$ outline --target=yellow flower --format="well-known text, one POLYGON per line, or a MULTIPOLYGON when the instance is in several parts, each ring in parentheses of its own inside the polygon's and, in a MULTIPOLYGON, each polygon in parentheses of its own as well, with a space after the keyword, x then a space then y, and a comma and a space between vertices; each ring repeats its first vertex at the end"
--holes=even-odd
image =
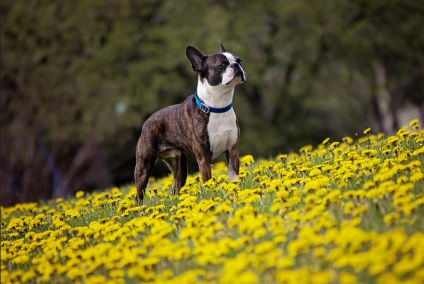
POLYGON ((109 276, 112 278, 122 278, 126 275, 125 274, 123 270, 114 269, 109 271, 109 276))
POLYGON ((254 164, 254 159, 252 155, 247 155, 245 156, 244 156, 240 158, 240 163, 243 165, 245 165, 250 166, 253 162, 254 164))
POLYGON ((36 275, 35 271, 31 270, 27 271, 22 275, 22 282, 28 282, 36 277, 36 275))
POLYGON ((75 194, 76 198, 80 198, 84 197, 85 194, 84 191, 79 191, 75 194))
POLYGON ((377 283, 379 284, 396 283, 401 283, 399 279, 398 279, 394 273, 390 272, 386 272, 377 278, 377 283))
POLYGON ((363 133, 365 134, 369 134, 371 130, 371 128, 368 128, 364 130, 363 133))
POLYGON ((80 216, 80 212, 79 214, 78 210, 67 210, 66 212, 65 210, 65 215, 68 217, 76 218, 80 216))
POLYGON ((405 126, 401 128, 397 131, 397 135, 402 139, 404 139, 408 134, 408 130, 406 126, 405 126))
POLYGON ((316 176, 320 175, 321 173, 322 172, 318 169, 313 169, 309 172, 309 176, 313 177, 316 176))
POLYGON ((420 147, 420 148, 415 150, 412 154, 413 156, 417 156, 421 154, 424 154, 424 147, 420 147))
POLYGON ((384 223, 387 225, 391 225, 395 223, 400 217, 399 213, 395 212, 394 213, 390 213, 384 216, 384 223))
POLYGON ((277 159, 283 161, 287 159, 288 155, 286 154, 279 154, 277 157, 277 159))
POLYGON ((81 269, 78 267, 72 267, 66 272, 66 276, 72 280, 85 276, 85 271, 81 269))
POLYGON ((236 277, 237 281, 241 281, 238 283, 242 283, 251 284, 258 283, 258 277, 254 272, 250 271, 244 271, 246 272, 242 272, 241 275, 239 275, 236 277))
POLYGON ((321 284, 327 283, 331 283, 331 280, 332 276, 330 272, 326 271, 323 271, 319 272, 315 272, 311 274, 310 283, 323 283, 321 284))
POLYGON ((346 272, 341 272, 340 275, 340 279, 339 277, 340 282, 338 283, 343 284, 353 284, 357 283, 357 279, 356 276, 350 273, 346 272))
POLYGON ((260 243, 255 247, 255 253, 258 254, 265 254, 270 252, 270 251, 275 249, 276 247, 275 243, 271 241, 266 242, 260 243))
POLYGON ((419 126, 420 127, 418 119, 413 119, 415 120, 411 120, 409 123, 410 126, 416 130, 418 130, 419 126))
POLYGON ((289 257, 284 257, 286 258, 280 258, 277 262, 276 266, 278 267, 276 268, 283 269, 288 268, 294 265, 294 259, 289 257))
POLYGON ((400 140, 397 136, 390 136, 387 140, 387 144, 392 145, 390 144, 394 144, 400 140))
POLYGON ((307 146, 302 146, 304 147, 300 148, 299 152, 307 153, 312 151, 313 147, 312 145, 305 145, 307 146))
POLYGON ((410 181, 415 182, 417 182, 423 179, 424 178, 424 174, 421 171, 417 170, 413 172, 410 178, 410 181))
POLYGON ((18 254, 15 258, 12 259, 12 263, 19 264, 23 264, 29 261, 29 256, 26 254, 20 253, 22 254, 18 254))
POLYGON ((369 150, 364 150, 362 153, 363 156, 367 157, 371 157, 375 156, 378 152, 375 150, 367 149, 369 150))
POLYGON ((351 137, 345 137, 342 139, 345 143, 350 144, 354 141, 353 140, 351 137))
POLYGON ((107 281, 105 277, 101 275, 93 275, 89 276, 85 282, 86 283, 93 284, 97 284, 106 283, 107 281))
POLYGON ((353 210, 355 205, 354 204, 353 202, 349 202, 345 204, 344 211, 345 214, 351 214, 353 210))

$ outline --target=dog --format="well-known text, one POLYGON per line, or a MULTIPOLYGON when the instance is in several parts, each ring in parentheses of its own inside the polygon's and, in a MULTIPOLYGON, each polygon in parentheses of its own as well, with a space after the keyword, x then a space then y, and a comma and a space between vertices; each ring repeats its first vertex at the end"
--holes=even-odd
POLYGON ((240 132, 235 112, 232 106, 235 86, 246 81, 246 74, 242 67, 240 58, 226 51, 224 47, 220 42, 220 52, 212 55, 204 55, 194 47, 186 46, 186 55, 191 64, 193 69, 198 75, 198 83, 196 92, 180 104, 170 106, 153 113, 143 124, 141 134, 136 145, 136 163, 134 175, 137 192, 136 199, 139 201, 143 200, 148 180, 158 159, 162 160, 166 163, 174 177, 173 194, 178 194, 181 187, 185 185, 187 174, 187 155, 195 156, 203 182, 211 179, 211 161, 225 151, 228 165, 228 174, 230 180, 238 179, 239 169, 239 136, 240 132))

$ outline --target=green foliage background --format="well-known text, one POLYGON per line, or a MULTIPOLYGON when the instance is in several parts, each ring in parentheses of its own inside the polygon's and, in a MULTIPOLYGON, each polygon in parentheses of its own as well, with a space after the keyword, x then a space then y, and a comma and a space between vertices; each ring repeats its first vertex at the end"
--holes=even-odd
POLYGON ((234 103, 241 129, 241 153, 267 157, 276 153, 296 150, 303 145, 320 141, 329 136, 337 139, 371 126, 376 131, 388 131, 399 128, 395 118, 391 129, 384 128, 384 102, 389 99, 387 112, 396 118, 396 108, 407 102, 423 106, 424 34, 424 3, 415 0, 331 1, 200 1, 144 0, 36 1, 6 0, 2 2, 1 56, 2 60, 1 89, 1 167, 2 203, 9 203, 66 195, 81 189, 97 188, 132 181, 135 145, 143 122, 153 112, 163 107, 180 102, 193 93, 197 80, 184 53, 185 45, 194 45, 207 54, 218 52, 218 42, 222 41, 228 50, 241 57, 249 80, 237 89, 234 103))

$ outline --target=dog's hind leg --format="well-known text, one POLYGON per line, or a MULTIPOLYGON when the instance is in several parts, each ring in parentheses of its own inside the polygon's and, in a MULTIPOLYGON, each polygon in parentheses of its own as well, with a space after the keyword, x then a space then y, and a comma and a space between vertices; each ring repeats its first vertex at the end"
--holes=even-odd
POLYGON ((164 161, 168 166, 171 171, 174 178, 173 193, 175 195, 179 193, 180 188, 184 186, 186 182, 187 174, 187 157, 185 153, 181 152, 177 153, 179 154, 174 155, 171 157, 167 157, 163 159, 164 161))
POLYGON ((138 201, 138 202, 143 200, 145 192, 146 187, 148 183, 149 178, 154 168, 156 161, 156 157, 147 155, 148 156, 138 155, 137 154, 136 161, 136 165, 134 173, 135 182, 137 190, 136 200, 138 201))

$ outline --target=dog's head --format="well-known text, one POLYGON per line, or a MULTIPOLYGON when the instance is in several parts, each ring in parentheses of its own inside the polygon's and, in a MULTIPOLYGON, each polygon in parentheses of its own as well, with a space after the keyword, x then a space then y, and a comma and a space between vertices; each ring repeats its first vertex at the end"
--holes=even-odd
POLYGON ((236 85, 246 81, 246 75, 242 67, 240 58, 226 51, 223 45, 220 42, 220 51, 219 53, 206 56, 202 54, 199 50, 191 46, 187 46, 186 51, 187 58, 188 58, 192 65, 193 70, 199 74, 201 80, 207 80, 207 83, 211 86, 217 86, 221 85, 234 87, 236 85))

